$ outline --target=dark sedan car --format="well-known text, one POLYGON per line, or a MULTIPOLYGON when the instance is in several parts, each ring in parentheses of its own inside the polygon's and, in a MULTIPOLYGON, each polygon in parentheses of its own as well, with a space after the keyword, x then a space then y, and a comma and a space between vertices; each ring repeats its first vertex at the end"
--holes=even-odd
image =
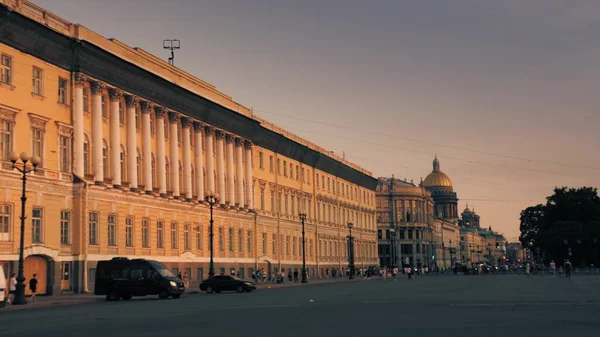
POLYGON ((239 278, 231 276, 223 276, 215 276, 211 278, 204 280, 200 285, 200 290, 205 291, 210 294, 214 292, 219 293, 222 291, 230 291, 245 292, 249 292, 256 289, 255 284, 251 282, 243 280, 239 278))

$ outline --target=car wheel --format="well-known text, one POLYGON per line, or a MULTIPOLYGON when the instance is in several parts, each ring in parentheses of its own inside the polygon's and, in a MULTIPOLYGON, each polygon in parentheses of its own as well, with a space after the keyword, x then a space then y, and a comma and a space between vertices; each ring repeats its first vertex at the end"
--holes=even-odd
POLYGON ((243 285, 239 284, 241 285, 238 285, 236 290, 237 290, 238 293, 240 293, 244 292, 244 288, 243 285))
POLYGON ((116 291, 117 290, 110 290, 107 295, 106 298, 107 301, 118 301, 120 297, 116 291))
POLYGON ((126 294, 128 295, 122 295, 121 297, 122 299, 128 301, 126 300, 131 300, 132 296, 131 294, 126 294))
POLYGON ((165 290, 161 290, 158 295, 159 297, 159 299, 166 299, 168 298, 168 294, 165 290))
POLYGON ((212 286, 208 286, 206 289, 206 292, 209 294, 213 293, 213 289, 212 286))
POLYGON ((172 295, 173 298, 176 299, 180 298, 181 294, 176 294, 172 295))

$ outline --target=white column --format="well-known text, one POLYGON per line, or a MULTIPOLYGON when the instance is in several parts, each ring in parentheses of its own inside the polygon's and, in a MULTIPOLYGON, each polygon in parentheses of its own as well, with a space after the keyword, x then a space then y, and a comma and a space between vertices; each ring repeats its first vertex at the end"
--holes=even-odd
POLYGON ((136 129, 135 106, 137 100, 134 96, 128 95, 126 97, 125 95, 127 120, 126 119, 127 143, 127 165, 130 188, 131 191, 138 191, 137 162, 137 138, 136 129))
POLYGON ((218 187, 219 201, 221 205, 225 204, 226 196, 225 180, 224 163, 224 133, 219 130, 215 130, 216 144, 216 164, 217 170, 218 187))
POLYGON ((167 196, 167 186, 166 167, 165 144, 165 108, 155 106, 154 110, 156 115, 156 140, 157 144, 156 149, 157 160, 158 176, 159 192, 162 198, 167 196))
POLYGON ((192 201, 192 184, 191 161, 191 155, 190 132, 191 121, 187 118, 184 117, 181 119, 182 123, 183 151, 183 156, 184 192, 186 201, 192 201))
POLYGON ((73 164, 74 162, 73 172, 81 178, 84 178, 84 128, 83 105, 83 83, 85 79, 82 75, 78 73, 75 78, 74 99, 73 119, 74 127, 74 159, 73 164))
POLYGON ((244 183, 243 160, 243 140, 240 138, 235 138, 235 148, 237 161, 236 162, 236 169, 237 185, 237 189, 236 202, 239 208, 244 207, 244 183))
POLYGON ((234 149, 233 136, 228 134, 226 137, 226 150, 227 160, 226 164, 227 174, 228 179, 226 189, 227 187, 227 196, 226 201, 232 208, 235 204, 235 187, 234 164, 233 158, 234 156, 234 149))
POLYGON ((102 103, 101 99, 102 87, 101 83, 97 82, 91 82, 92 100, 92 159, 96 184, 103 184, 104 182, 103 160, 102 156, 103 142, 103 136, 102 131, 103 127, 102 114, 102 103))
POLYGON ((111 147, 110 158, 113 183, 114 188, 120 188, 122 181, 120 166, 120 125, 119 104, 122 94, 119 90, 113 88, 109 89, 110 107, 111 114, 110 117, 110 143, 111 147))
POLYGON ((215 184, 214 167, 214 129, 209 126, 205 126, 206 148, 206 161, 207 187, 207 192, 211 193, 213 194, 217 192, 215 184))
POLYGON ((252 176, 252 143, 248 141, 245 142, 246 161, 245 165, 246 175, 245 180, 246 178, 246 201, 248 209, 254 209, 253 198, 253 190, 252 185, 253 187, 252 176))
POLYGON ((177 123, 178 117, 176 113, 172 111, 169 112, 170 140, 170 154, 171 162, 170 169, 171 187, 174 199, 179 199, 180 195, 179 182, 179 164, 178 141, 178 132, 177 123))
POLYGON ((196 169, 195 173, 196 177, 196 183, 197 197, 199 201, 203 201, 205 197, 204 188, 204 174, 203 151, 203 145, 202 132, 203 128, 200 122, 194 122, 193 125, 194 129, 195 157, 195 163, 196 169))
POLYGON ((150 103, 145 101, 140 102, 142 113, 142 153, 143 167, 144 175, 143 173, 145 192, 147 194, 152 194, 153 188, 153 184, 151 157, 152 150, 151 149, 151 126, 150 113, 152 113, 152 107, 150 103))

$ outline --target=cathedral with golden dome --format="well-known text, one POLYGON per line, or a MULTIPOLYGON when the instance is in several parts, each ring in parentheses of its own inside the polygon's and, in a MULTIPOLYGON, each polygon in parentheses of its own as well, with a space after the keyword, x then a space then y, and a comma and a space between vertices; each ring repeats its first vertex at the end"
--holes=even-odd
POLYGON ((435 204, 435 216, 438 218, 453 222, 459 218, 458 211, 458 200, 456 192, 454 192, 451 180, 447 175, 440 170, 440 163, 436 156, 433 162, 433 170, 425 179, 422 183, 422 185, 426 190, 430 192, 435 204))

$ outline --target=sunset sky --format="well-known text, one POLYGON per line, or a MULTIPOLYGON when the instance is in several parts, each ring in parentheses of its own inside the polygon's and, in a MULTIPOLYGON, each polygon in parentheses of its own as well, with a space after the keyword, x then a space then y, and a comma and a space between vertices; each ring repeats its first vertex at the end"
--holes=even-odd
POLYGON ((380 176, 414 179, 415 183, 431 171, 434 154, 438 155, 442 169, 452 180, 459 199, 459 212, 468 204, 481 216, 482 225, 505 233, 510 240, 518 235, 520 210, 544 201, 555 186, 598 186, 600 182, 600 115, 598 108, 600 81, 600 0, 512 0, 496 1, 466 0, 370 0, 306 0, 302 1, 280 0, 126 0, 38 0, 33 2, 72 22, 79 23, 109 38, 114 38, 167 59, 169 53, 161 47, 163 38, 181 39, 181 50, 176 52, 176 66, 212 84, 242 104, 253 108, 256 114, 341 155, 380 176))

